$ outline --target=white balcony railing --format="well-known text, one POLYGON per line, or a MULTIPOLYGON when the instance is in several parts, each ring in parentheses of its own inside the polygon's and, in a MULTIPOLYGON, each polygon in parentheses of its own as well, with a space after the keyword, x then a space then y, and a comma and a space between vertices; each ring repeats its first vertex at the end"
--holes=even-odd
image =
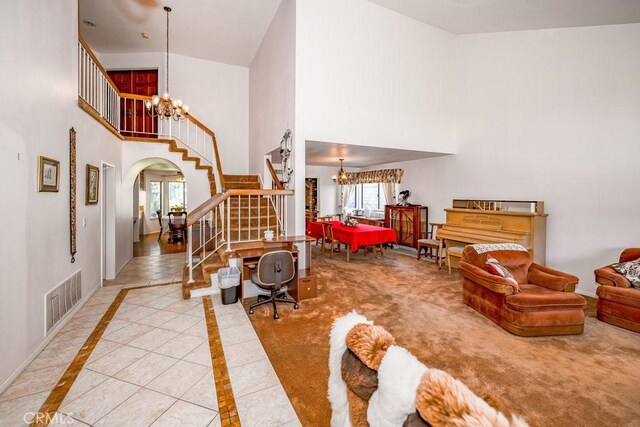
POLYGON ((224 178, 217 150, 217 143, 215 139, 215 134, 192 115, 187 116, 187 120, 179 121, 168 119, 161 120, 150 116, 145 104, 151 97, 119 92, 110 78, 89 47, 80 39, 78 45, 78 97, 89 106, 123 138, 152 138, 173 139, 179 147, 188 149, 188 157, 195 157, 200 159, 200 164, 204 166, 211 166, 218 189, 224 189, 224 178))
POLYGON ((115 87, 95 58, 92 52, 86 48, 84 44, 79 41, 78 46, 78 95, 115 129, 119 131, 120 125, 120 100, 119 91, 115 87))

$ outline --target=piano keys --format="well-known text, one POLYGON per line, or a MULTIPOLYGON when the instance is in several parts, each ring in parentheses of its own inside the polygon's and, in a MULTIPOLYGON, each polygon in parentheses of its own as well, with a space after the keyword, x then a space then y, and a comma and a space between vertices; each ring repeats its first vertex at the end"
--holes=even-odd
MULTIPOLYGON (((447 248, 457 246, 465 246, 469 244, 488 243, 518 243, 528 249, 535 263, 545 264, 546 229, 546 217, 543 202, 500 201, 494 200, 454 200, 453 208, 445 209, 446 215, 446 223, 437 230, 437 238, 444 240, 447 248)), ((452 266, 457 268, 457 258, 452 266)))

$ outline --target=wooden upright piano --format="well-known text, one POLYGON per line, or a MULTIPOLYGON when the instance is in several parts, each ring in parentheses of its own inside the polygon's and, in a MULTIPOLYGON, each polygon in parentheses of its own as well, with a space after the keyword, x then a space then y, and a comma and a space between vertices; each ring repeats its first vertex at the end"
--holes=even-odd
MULTIPOLYGON (((437 230, 437 238, 444 240, 447 248, 482 243, 518 243, 528 249, 535 263, 545 264, 546 229, 546 220, 547 216, 544 212, 544 203, 540 201, 469 200, 454 199, 452 208, 446 210, 446 223, 437 230)), ((457 258, 451 262, 453 267, 457 267, 457 258)))

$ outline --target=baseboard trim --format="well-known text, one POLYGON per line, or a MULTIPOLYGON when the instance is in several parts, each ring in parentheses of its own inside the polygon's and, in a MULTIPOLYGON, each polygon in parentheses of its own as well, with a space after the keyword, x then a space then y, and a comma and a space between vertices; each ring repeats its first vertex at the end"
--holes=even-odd
POLYGON ((61 319, 59 324, 46 336, 44 340, 12 374, 0 385, 0 395, 4 393, 6 390, 16 379, 34 360, 69 321, 102 286, 98 284, 71 310, 61 319))
POLYGON ((590 297, 595 298, 597 297, 595 293, 591 292, 589 292, 581 290, 576 290, 575 293, 579 293, 578 294, 590 297))

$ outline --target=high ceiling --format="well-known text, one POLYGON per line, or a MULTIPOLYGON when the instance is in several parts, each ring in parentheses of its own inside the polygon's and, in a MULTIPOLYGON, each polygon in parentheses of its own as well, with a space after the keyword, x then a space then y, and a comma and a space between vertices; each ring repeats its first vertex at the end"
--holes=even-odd
MULTIPOLYGON (((171 7, 171 52, 236 65, 249 66, 279 6, 280 0, 79 0, 80 30, 93 49, 101 53, 126 53, 161 52, 165 50, 165 5, 171 7), (84 25, 82 21, 94 22, 95 27, 84 25), (146 40, 140 35, 145 31, 151 37, 146 40)), ((376 4, 455 34, 491 32, 632 23, 640 22, 640 0, 368 0, 376 4)))
POLYGON ((242 66, 249 66, 270 24, 281 0, 79 0, 80 28, 81 33, 93 49, 101 53, 124 53, 161 52, 165 51, 166 35, 166 13, 162 8, 167 5, 173 9, 170 15, 170 51, 173 53, 242 66), (86 20, 95 23, 95 28, 82 23, 86 20), (146 40, 141 36, 144 31, 151 37, 146 40))
POLYGON ((514 31, 585 26, 636 23, 640 22, 640 0, 368 0, 374 3, 412 18, 455 34, 514 31))
POLYGON ((344 167, 355 168, 365 167, 397 162, 408 161, 439 156, 443 154, 430 152, 363 146, 314 141, 306 141, 306 145, 305 160, 307 165, 339 167, 339 158, 345 158, 344 167))

